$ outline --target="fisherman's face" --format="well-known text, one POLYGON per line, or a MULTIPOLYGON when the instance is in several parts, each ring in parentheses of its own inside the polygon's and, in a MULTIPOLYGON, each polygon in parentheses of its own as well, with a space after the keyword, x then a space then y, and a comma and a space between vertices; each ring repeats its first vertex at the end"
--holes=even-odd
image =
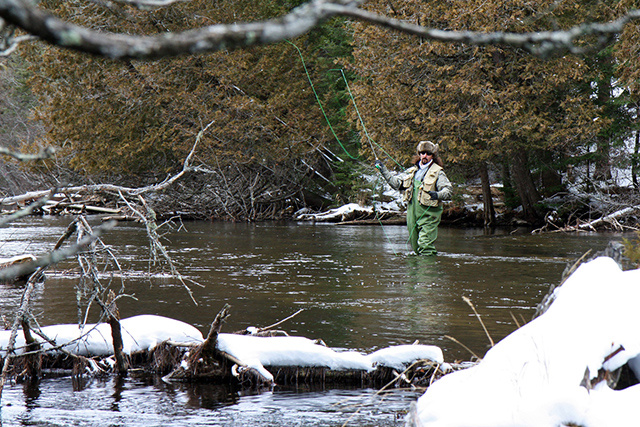
POLYGON ((433 157, 433 153, 429 151, 420 151, 419 153, 420 159, 420 163, 424 165, 432 161, 433 157))

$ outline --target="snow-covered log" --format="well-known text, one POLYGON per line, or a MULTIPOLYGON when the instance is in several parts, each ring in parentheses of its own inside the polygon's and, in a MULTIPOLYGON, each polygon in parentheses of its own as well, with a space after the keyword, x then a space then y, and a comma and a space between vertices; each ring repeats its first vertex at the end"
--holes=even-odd
POLYGON ((341 222, 358 219, 369 218, 374 214, 373 208, 371 206, 363 207, 355 203, 351 203, 320 213, 301 213, 296 216, 295 220, 310 220, 320 222, 341 222))
MULTIPOLYGON (((34 255, 30 254, 25 254, 7 258, 0 258, 0 270, 4 269, 21 264, 24 264, 29 262, 33 262, 37 259, 34 255)), ((26 281, 31 274, 36 270, 36 266, 28 269, 20 275, 14 278, 14 280, 19 281, 26 281)))
POLYGON ((244 367, 254 369, 265 378, 273 380, 275 376, 264 367, 306 367, 327 368, 331 370, 355 370, 369 373, 380 367, 386 367, 395 369, 401 372, 414 362, 418 360, 428 360, 437 364, 444 364, 443 353, 439 347, 427 345, 401 345, 382 349, 367 355, 354 351, 337 351, 303 337, 257 337, 246 335, 220 334, 218 338, 218 349, 244 362, 244 367))
MULTIPOLYGON (((123 353, 128 354, 151 350, 160 343, 166 341, 188 344, 197 344, 202 343, 203 337, 200 331, 193 326, 177 320, 155 315, 140 315, 120 320, 123 343, 123 353)), ((101 357, 113 355, 113 340, 111 334, 111 327, 107 322, 97 324, 88 324, 81 328, 76 324, 67 324, 46 326, 41 328, 42 334, 54 341, 57 347, 62 346, 67 351, 76 355, 91 357, 96 356, 101 357)), ((0 356, 5 357, 11 331, 0 331, 0 356)), ((24 351, 25 344, 23 334, 19 333, 15 346, 17 355, 24 351)), ((48 342, 42 342, 43 350, 51 350, 55 347, 48 342)))
POLYGON ((640 211, 640 206, 632 206, 617 211, 610 214, 589 222, 579 224, 572 228, 583 230, 594 230, 598 227, 603 225, 612 224, 617 224, 617 220, 631 215, 636 212, 640 211))
MULTIPOLYGON (((129 356, 156 351, 171 352, 171 358, 175 359, 175 353, 166 347, 181 347, 188 350, 167 371, 166 380, 213 380, 236 377, 251 372, 258 375, 257 385, 274 384, 283 371, 300 369, 319 370, 323 379, 328 372, 339 373, 346 379, 350 375, 364 380, 367 375, 379 373, 384 369, 384 381, 392 379, 417 362, 422 371, 431 373, 449 369, 444 362, 442 351, 439 347, 427 345, 400 345, 382 349, 366 355, 356 351, 338 351, 304 337, 286 336, 267 337, 224 333, 218 333, 215 341, 216 361, 201 351, 205 340, 200 331, 192 326, 177 320, 155 315, 141 315, 120 320, 124 354, 129 356), (209 370, 207 364, 213 364, 209 370)), ((56 344, 45 341, 34 335, 41 343, 42 349, 52 355, 61 354, 60 349, 77 356, 107 358, 113 355, 113 343, 110 324, 106 323, 86 325, 82 328, 72 324, 54 325, 43 327, 41 333, 56 344)), ((0 331, 0 355, 5 357, 11 331, 0 331)), ((15 354, 19 355, 25 353, 26 345, 23 333, 18 333, 15 354)))

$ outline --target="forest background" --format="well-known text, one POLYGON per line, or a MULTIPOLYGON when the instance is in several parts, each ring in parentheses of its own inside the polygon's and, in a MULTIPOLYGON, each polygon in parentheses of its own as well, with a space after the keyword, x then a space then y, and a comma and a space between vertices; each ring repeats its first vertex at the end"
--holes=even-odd
MULTIPOLYGON (((238 50, 166 58, 155 61, 103 59, 33 41, 0 60, 0 145, 28 152, 54 146, 56 155, 32 168, 6 158, 1 166, 0 189, 8 196, 35 189, 101 182, 138 186, 154 184, 181 170, 197 138, 198 142, 191 161, 197 168, 149 200, 157 214, 241 221, 288 218, 302 208, 323 209, 349 202, 369 203, 372 198, 379 200, 380 182, 368 180, 376 157, 398 170, 408 166, 417 141, 427 139, 440 143, 449 178, 460 187, 480 182, 484 190, 484 223, 496 223, 488 185, 501 182, 506 210, 529 223, 539 223, 552 212, 559 224, 580 217, 640 204, 637 195, 640 142, 638 117, 639 39, 638 24, 628 24, 621 34, 580 55, 532 56, 521 48, 496 45, 480 46, 434 42, 341 17, 330 20, 294 40, 238 50), (612 169, 630 168, 632 187, 616 187, 612 169)), ((513 1, 406 1, 368 1, 363 8, 407 22, 443 30, 534 32, 571 28, 584 22, 608 22, 639 6, 636 1, 513 1)), ((180 31, 217 23, 264 20, 285 14, 304 1, 194 1, 149 10, 118 3, 95 1, 42 1, 39 6, 66 20, 90 28, 120 33, 151 34, 180 31)))

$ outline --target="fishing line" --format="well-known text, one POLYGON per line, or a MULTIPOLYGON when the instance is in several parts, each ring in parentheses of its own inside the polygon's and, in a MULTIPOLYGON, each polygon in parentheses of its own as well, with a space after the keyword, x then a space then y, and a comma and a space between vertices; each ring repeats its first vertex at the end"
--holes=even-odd
POLYGON ((363 120, 354 97, 350 89, 348 82, 344 73, 343 69, 333 69, 332 71, 340 71, 346 87, 347 91, 354 106, 356 113, 361 124, 366 137, 370 145, 375 158, 378 160, 378 157, 373 146, 374 143, 385 155, 399 166, 402 167, 402 165, 396 161, 396 159, 392 156, 381 146, 374 141, 370 136, 366 128, 366 126, 363 120))
MULTIPOLYGON (((284 40, 295 48, 299 56, 305 72, 308 81, 325 120, 330 129, 332 134, 342 149, 350 159, 364 163, 360 158, 352 155, 348 151, 336 133, 326 113, 318 95, 310 75, 301 51, 292 41, 284 40)), ((390 159, 395 162, 398 166, 402 167, 402 165, 382 147, 373 140, 366 129, 366 126, 358 108, 343 70, 341 69, 334 69, 331 71, 340 71, 349 95, 356 111, 358 117, 371 148, 373 154, 376 160, 379 160, 376 152, 374 148, 374 144, 390 159)), ((383 231, 383 233, 390 244, 391 240, 387 234, 381 219, 375 206, 375 201, 372 201, 375 216, 383 231)), ((379 173, 374 186, 374 193, 377 188, 379 180, 379 173)), ((397 256, 396 251, 392 248, 393 254, 397 256)))
POLYGON ((299 48, 295 44, 288 40, 284 40, 293 46, 297 51, 302 63, 305 72, 311 88, 313 92, 320 109, 333 135, 338 143, 349 158, 353 160, 359 160, 359 157, 356 157, 350 154, 343 144, 340 139, 337 135, 329 119, 326 114, 312 81, 309 73, 303 56, 299 48))

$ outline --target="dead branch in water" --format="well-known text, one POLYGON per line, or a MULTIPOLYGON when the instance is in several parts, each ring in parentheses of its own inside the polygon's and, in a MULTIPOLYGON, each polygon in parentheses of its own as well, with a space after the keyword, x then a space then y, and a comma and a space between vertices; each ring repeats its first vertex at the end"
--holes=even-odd
POLYGON ((273 330, 275 327, 280 325, 293 318, 305 310, 300 308, 298 311, 287 317, 275 323, 265 327, 255 328, 257 327, 250 327, 244 330, 236 332, 234 333, 238 334, 260 336, 274 336, 281 335, 288 336, 287 332, 280 330, 273 330))
POLYGON ((12 327, 9 342, 6 351, 0 381, 0 397, 1 397, 7 377, 11 360, 14 354, 18 328, 27 317, 31 296, 35 288, 35 279, 38 273, 41 273, 44 267, 40 267, 31 277, 28 281, 22 296, 21 304, 16 313, 12 327))
MULTIPOLYGON (((169 266, 172 275, 178 279, 187 291, 193 303, 198 305, 191 289, 186 283, 184 278, 179 272, 165 247, 160 240, 160 236, 158 232, 159 227, 156 221, 157 217, 155 211, 150 207, 142 196, 138 194, 138 199, 143 207, 145 208, 146 214, 142 213, 136 208, 119 192, 121 198, 127 205, 130 209, 145 225, 150 243, 150 248, 153 260, 156 261, 158 252, 162 255, 162 257, 169 266)), ((202 287, 200 284, 190 279, 190 282, 202 287)))
POLYGON ((484 331, 488 338, 491 344, 492 348, 495 344, 486 327, 480 316, 475 308, 475 307, 469 298, 465 296, 461 297, 472 309, 482 326, 484 331))
POLYGON ((230 305, 225 304, 213 321, 206 339, 202 344, 191 349, 186 360, 186 369, 182 364, 178 366, 169 374, 164 377, 165 380, 192 381, 210 380, 229 381, 234 378, 241 383, 246 381, 259 387, 272 385, 272 381, 264 377, 254 369, 248 367, 246 363, 227 353, 217 349, 217 338, 223 324, 229 314, 230 305))
POLYGON ((224 322, 229 316, 230 304, 226 304, 217 315, 212 323, 208 334, 205 340, 202 345, 202 351, 205 356, 209 356, 214 354, 216 350, 217 341, 217 337, 221 329, 224 322))
POLYGON ((23 275, 27 272, 32 271, 40 267, 44 268, 73 256, 83 250, 89 245, 100 237, 105 232, 112 229, 115 225, 115 221, 109 221, 96 228, 93 233, 78 241, 76 244, 64 249, 55 250, 43 256, 36 258, 36 260, 4 269, 0 271, 0 282, 5 281, 9 281, 16 277, 23 275))

